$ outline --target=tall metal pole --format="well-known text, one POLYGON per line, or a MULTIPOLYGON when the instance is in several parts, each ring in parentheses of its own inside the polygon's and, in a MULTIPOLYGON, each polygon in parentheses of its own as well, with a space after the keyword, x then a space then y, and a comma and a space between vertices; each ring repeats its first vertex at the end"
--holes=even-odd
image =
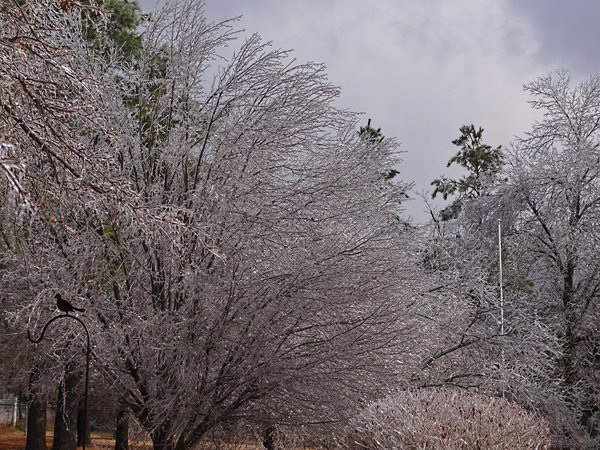
POLYGON ((500 300, 500 312, 501 316, 500 323, 501 330, 500 330, 502 337, 504 334, 504 309, 503 286, 503 279, 502 256, 502 252, 501 229, 501 222, 498 218, 498 237, 499 259, 499 278, 500 300))
POLYGON ((38 343, 42 341, 46 330, 51 323, 58 319, 65 318, 70 318, 75 320, 82 325, 86 333, 86 361, 85 384, 84 400, 83 435, 83 450, 86 450, 87 430, 87 422, 88 400, 89 373, 90 357, 90 337, 88 329, 82 320, 75 316, 67 314, 63 314, 52 318, 46 323, 42 330, 41 336, 37 339, 33 339, 28 329, 28 339, 33 343, 38 343))
POLYGON ((504 340, 503 338, 505 333, 504 318, 504 308, 503 285, 502 251, 501 228, 501 221, 502 220, 498 219, 498 244, 499 266, 499 279, 500 301, 500 333, 502 345, 501 352, 501 359, 502 381, 502 399, 505 395, 504 379, 505 375, 505 363, 504 340))

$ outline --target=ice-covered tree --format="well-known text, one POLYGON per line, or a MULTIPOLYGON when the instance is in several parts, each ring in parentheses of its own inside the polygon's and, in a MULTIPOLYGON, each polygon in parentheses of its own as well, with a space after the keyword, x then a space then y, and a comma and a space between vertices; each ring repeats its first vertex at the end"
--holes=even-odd
MULTIPOLYGON (((52 295, 57 290, 86 308, 86 318, 94 337, 93 366, 150 434, 157 449, 189 448, 211 430, 244 422, 304 425, 345 420, 362 402, 383 394, 404 368, 402 352, 407 348, 409 299, 418 285, 410 240, 396 225, 405 186, 386 182, 380 174, 397 162, 395 140, 385 139, 374 148, 356 133, 357 117, 331 105, 339 90, 327 81, 322 65, 293 63, 287 52, 272 49, 255 35, 243 42, 232 56, 225 56, 234 35, 231 22, 211 23, 205 19, 201 1, 169 1, 145 26, 141 55, 134 66, 97 56, 86 43, 78 17, 48 0, 2 10, 17 32, 8 27, 2 42, 7 48, 2 74, 4 163, 3 213, 6 241, 3 295, 15 300, 14 319, 39 327, 52 313, 52 295), (17 281, 28 280, 27 290, 20 291, 17 281)), ((69 334, 78 331, 64 328, 64 339, 57 338, 55 360, 63 361, 69 334)))
MULTIPOLYGON (((97 202, 132 199, 127 180, 119 172, 111 149, 106 142, 97 142, 96 135, 111 136, 115 146, 123 139, 113 130, 121 111, 117 91, 112 88, 110 71, 100 72, 82 35, 81 14, 101 14, 97 7, 46 1, 33 2, 5 1, 0 7, 3 26, 0 32, 1 59, 0 78, 0 152, 1 198, 0 229, 1 235, 0 254, 2 269, 2 296, 7 306, 2 313, 11 321, 22 319, 14 333, 23 331, 24 323, 44 320, 52 312, 51 291, 60 287, 52 278, 71 263, 65 258, 68 235, 86 226, 79 222, 84 212, 94 210, 97 202)), ((44 403, 48 389, 41 390, 39 386, 56 387, 52 375, 60 376, 62 368, 69 365, 65 358, 69 339, 62 339, 35 352, 23 340, 23 334, 6 341, 8 350, 17 354, 15 369, 24 368, 32 373, 13 377, 38 397, 30 400, 33 407, 44 403)), ((43 436, 45 426, 28 428, 30 435, 36 428, 43 436)), ((45 415, 45 405, 35 409, 45 415)), ((66 338, 71 335, 69 329, 63 329, 66 338)))
POLYGON ((539 310, 562 344, 562 357, 556 364, 563 383, 563 398, 572 409, 581 425, 593 439, 598 437, 600 381, 597 376, 599 359, 598 325, 600 321, 600 282, 598 257, 600 204, 600 132, 600 80, 598 76, 592 76, 571 88, 569 74, 563 71, 546 75, 526 85, 526 89, 532 96, 531 105, 544 113, 543 118, 532 126, 531 131, 516 143, 509 159, 510 190, 505 194, 519 201, 519 207, 514 227, 515 239, 523 260, 523 264, 536 296, 539 310))
POLYGON ((435 198, 440 193, 445 201, 450 196, 456 197, 451 204, 441 211, 440 218, 444 221, 458 217, 463 204, 470 199, 476 198, 487 194, 502 166, 502 149, 501 145, 495 148, 483 143, 483 128, 476 128, 472 125, 464 125, 460 128, 461 136, 451 142, 461 149, 448 161, 447 166, 457 164, 467 169, 468 173, 458 179, 450 179, 443 176, 432 181, 431 185, 435 187, 431 198, 435 198))
MULTIPOLYGON (((597 259, 598 245, 597 226, 600 202, 598 136, 600 84, 596 75, 571 88, 568 72, 558 72, 540 78, 525 86, 532 96, 531 106, 543 112, 542 118, 505 153, 501 182, 493 186, 493 194, 473 199, 463 205, 461 215, 452 228, 445 227, 447 239, 437 239, 426 261, 431 269, 458 275, 462 286, 471 286, 473 306, 484 314, 471 324, 464 338, 438 353, 440 360, 465 348, 477 348, 475 354, 492 370, 483 385, 494 385, 518 401, 528 403, 548 418, 555 434, 568 446, 595 446, 598 434, 598 344, 597 339, 599 316, 598 303, 600 288, 597 259), (497 219, 502 223, 504 259, 504 312, 505 336, 496 336, 489 332, 499 329, 500 307, 494 285, 497 272, 497 219), (485 336, 485 344, 495 344, 482 354, 481 336, 485 336)), ((468 374, 470 366, 463 362, 461 371, 468 374)))

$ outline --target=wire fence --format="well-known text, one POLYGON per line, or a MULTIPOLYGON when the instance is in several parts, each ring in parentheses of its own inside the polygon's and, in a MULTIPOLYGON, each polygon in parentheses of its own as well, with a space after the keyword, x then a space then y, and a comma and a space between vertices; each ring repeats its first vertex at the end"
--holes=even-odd
POLYGON ((9 397, 0 399, 0 424, 9 424, 15 426, 21 420, 26 417, 27 409, 27 403, 19 401, 17 397, 11 398, 9 397))

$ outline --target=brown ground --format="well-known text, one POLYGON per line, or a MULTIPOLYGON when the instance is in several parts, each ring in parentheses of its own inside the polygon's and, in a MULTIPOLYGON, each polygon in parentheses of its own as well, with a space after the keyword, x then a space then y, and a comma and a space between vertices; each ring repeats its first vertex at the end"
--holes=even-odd
MULTIPOLYGON (((8 425, 0 424, 0 450, 24 450, 26 443, 26 439, 24 431, 8 425)), ((246 450, 253 450, 262 449, 263 447, 259 445, 250 443, 224 444, 217 445, 213 442, 208 442, 201 443, 195 448, 201 449, 246 450)), ((112 436, 92 433, 92 444, 86 446, 86 450, 103 450, 114 449, 115 442, 112 436)), ((152 450, 152 446, 151 442, 133 442, 130 440, 129 446, 130 450, 152 450)), ((51 449, 53 437, 53 433, 49 431, 46 435, 47 449, 51 449)))
MULTIPOLYGON (((25 434, 23 431, 8 425, 0 425, 0 450, 21 450, 25 448, 26 441, 25 434)), ((110 449, 114 449, 114 440, 111 436, 107 436, 92 434, 92 444, 86 446, 86 449, 93 450, 110 449)), ((130 443, 130 450, 149 450, 153 447, 149 444, 130 443)), ((52 433, 48 431, 46 438, 48 449, 50 449, 52 445, 52 433)))

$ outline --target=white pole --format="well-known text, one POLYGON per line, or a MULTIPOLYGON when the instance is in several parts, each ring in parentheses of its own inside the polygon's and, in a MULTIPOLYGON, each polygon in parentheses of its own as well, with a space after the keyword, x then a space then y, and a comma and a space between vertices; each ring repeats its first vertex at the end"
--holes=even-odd
MULTIPOLYGON (((505 332, 504 323, 504 309, 503 286, 502 256, 501 226, 501 222, 498 218, 498 243, 499 265, 499 277, 500 299, 500 335, 504 336, 505 332)), ((501 340, 502 349, 501 350, 501 359, 502 381, 502 399, 505 395, 505 388, 504 384, 505 378, 505 363, 504 342, 505 341, 501 340)))
POLYGON ((499 277, 500 299, 500 328, 501 326, 500 333, 502 337, 504 334, 504 309, 503 286, 503 280, 502 257, 502 253, 501 230, 501 222, 498 218, 498 237, 499 259, 499 277))
POLYGON ((18 397, 15 397, 14 401, 13 418, 13 427, 16 427, 17 421, 18 400, 18 397))

